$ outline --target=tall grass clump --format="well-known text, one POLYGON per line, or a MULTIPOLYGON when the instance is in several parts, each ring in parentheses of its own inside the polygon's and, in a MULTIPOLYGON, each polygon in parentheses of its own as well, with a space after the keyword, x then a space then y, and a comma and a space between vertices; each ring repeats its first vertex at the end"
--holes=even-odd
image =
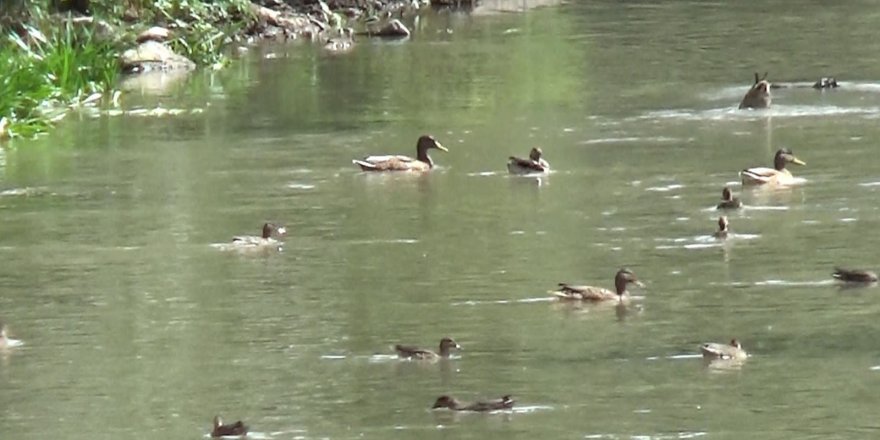
POLYGON ((47 26, 48 35, 28 24, 22 24, 16 29, 4 29, 4 40, 0 46, 0 117, 6 117, 10 123, 8 135, 29 137, 46 129, 63 108, 92 94, 109 91, 115 81, 118 70, 117 53, 113 42, 97 35, 94 30, 74 24, 68 20, 53 26, 47 26))

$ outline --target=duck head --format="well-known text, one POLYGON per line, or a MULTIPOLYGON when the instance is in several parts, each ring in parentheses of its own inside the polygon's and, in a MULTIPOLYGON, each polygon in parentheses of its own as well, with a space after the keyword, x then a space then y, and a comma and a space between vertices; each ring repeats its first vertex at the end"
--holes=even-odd
POLYGON ((722 192, 722 197, 723 201, 731 201, 732 199, 732 193, 728 187, 724 187, 723 191, 722 192))
POLYGON ((718 228, 719 228, 718 232, 728 232, 729 230, 729 221, 727 217, 725 216, 720 216, 718 219, 718 228))
POLYGON ((431 409, 446 408, 451 409, 455 409, 459 407, 460 403, 454 398, 450 396, 446 395, 441 395, 443 396, 438 397, 433 405, 431 409))
POLYGON ((286 228, 270 223, 264 223, 262 230, 262 238, 267 239, 271 236, 273 232, 278 236, 282 236, 286 234, 286 228))
POLYGON ((531 160, 536 162, 540 161, 543 155, 543 152, 541 148, 535 147, 531 149, 529 156, 531 160))
POLYGON ((774 158, 774 168, 780 171, 784 169, 788 163, 800 165, 806 165, 806 163, 802 161, 792 154, 792 150, 788 148, 782 148, 777 151, 774 158))
POLYGON ((448 351, 453 348, 456 349, 461 349, 461 346, 455 341, 451 338, 447 337, 444 337, 440 342, 440 348, 442 352, 445 348, 445 350, 448 351))
POLYGON ((622 268, 616 273, 615 280, 615 285, 616 291, 619 296, 622 296, 626 291, 627 286, 631 283, 644 288, 644 284, 640 282, 632 271, 627 268, 622 268))
POLYGON ((741 343, 736 339, 735 338, 730 341, 730 346, 738 349, 742 349, 741 343))
POLYGON ((444 152, 448 152, 448 149, 438 142, 433 136, 427 135, 423 135, 418 139, 417 146, 417 159, 427 163, 433 167, 433 162, 428 154, 428 150, 433 149, 437 149, 444 152))

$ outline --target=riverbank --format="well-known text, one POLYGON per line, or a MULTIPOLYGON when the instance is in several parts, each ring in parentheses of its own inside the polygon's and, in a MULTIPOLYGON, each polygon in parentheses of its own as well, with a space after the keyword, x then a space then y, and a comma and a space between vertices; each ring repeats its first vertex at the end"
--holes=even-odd
MULTIPOLYGON (((353 0, 319 1, 305 0, 288 2, 274 1, 225 0, 208 3, 187 3, 145 0, 122 2, 106 0, 57 0, 47 7, 24 1, 13 1, 0 15, 0 25, 5 42, 0 48, 0 71, 6 72, 0 88, 0 140, 21 137, 32 137, 49 130, 54 123, 64 118, 70 108, 82 105, 97 105, 118 99, 117 83, 122 71, 141 71, 129 67, 127 54, 142 56, 144 30, 157 25, 168 32, 158 44, 150 45, 149 58, 159 48, 193 61, 192 65, 221 67, 227 62, 228 46, 266 40, 308 39, 325 43, 348 27, 369 33, 381 28, 382 23, 419 13, 420 9, 431 5, 428 0, 378 0, 368 4, 353 0)), ((434 0, 434 6, 470 6, 469 2, 434 0)), ((161 69, 173 69, 190 63, 178 63, 161 69)))

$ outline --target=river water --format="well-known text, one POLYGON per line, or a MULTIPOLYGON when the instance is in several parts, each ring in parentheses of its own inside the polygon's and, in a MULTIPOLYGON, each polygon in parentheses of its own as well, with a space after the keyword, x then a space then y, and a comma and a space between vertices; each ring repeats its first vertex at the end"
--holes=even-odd
POLYGON ((876 268, 880 163, 875 159, 880 105, 878 2, 752 2, 574 2, 517 13, 425 14, 406 43, 359 41, 353 52, 335 57, 305 43, 257 46, 220 72, 201 72, 158 95, 127 92, 118 109, 71 114, 51 135, 0 151, 0 316, 23 346, 0 351, 0 426, 6 439, 204 438, 215 414, 248 422, 255 438, 403 439, 482 438, 714 439, 871 438, 880 435, 879 291, 873 287, 843 289, 829 278, 835 264, 876 268), (629 266, 646 285, 628 308, 576 306, 546 300, 560 280, 611 286, 615 270, 629 266), (427 175, 364 175, 349 160, 376 153, 413 154, 417 136, 431 133, 450 150, 432 155, 439 167, 427 175), (737 170, 768 165, 780 147, 790 147, 808 165, 791 170, 804 184, 777 191, 740 189, 737 170), (834 74, 843 87, 822 92, 807 88, 774 89, 774 107, 764 112, 735 109, 756 71, 768 71, 771 81, 811 81, 834 74), (252 254, 219 251, 210 245, 258 230, 267 219, 288 227, 282 251, 252 254), (465 400, 513 394, 519 409, 503 414, 455 414, 427 410, 437 396, 448 393, 465 400), (394 360, 390 345, 404 343, 434 347, 442 336, 453 336, 464 348, 453 360, 431 364, 394 360), (509 177, 504 167, 508 154, 526 155, 531 146, 541 146, 555 171, 543 179, 509 177), (752 354, 743 365, 707 364, 697 357, 700 343, 735 338, 752 354), (729 214, 734 237, 724 242, 712 240, 721 188, 729 183, 749 208, 729 214))

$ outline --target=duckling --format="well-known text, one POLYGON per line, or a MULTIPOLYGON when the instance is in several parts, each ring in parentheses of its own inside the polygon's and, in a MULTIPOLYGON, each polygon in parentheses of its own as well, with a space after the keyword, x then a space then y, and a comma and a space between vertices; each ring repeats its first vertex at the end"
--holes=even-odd
POLYGON ((23 345, 23 341, 15 339, 9 338, 7 332, 7 325, 4 323, 0 323, 0 349, 15 347, 23 345))
POLYGON ((800 165, 805 165, 807 164, 794 156, 792 150, 788 148, 782 148, 777 151, 774 157, 774 168, 762 167, 755 167, 742 170, 740 174, 743 185, 760 185, 764 184, 771 185, 790 185, 794 180, 792 174, 785 168, 788 163, 800 165))
POLYGON ((248 431, 248 427, 240 420, 232 424, 224 425, 220 416, 216 415, 213 420, 213 429, 211 433, 211 437, 238 436, 242 436, 246 435, 248 431))
POLYGON ((725 239, 730 235, 729 226, 729 222, 727 216, 720 216, 718 219, 718 230, 712 235, 716 238, 721 239, 725 239))
POLYGON ((353 39, 354 32, 353 29, 347 27, 340 30, 340 36, 328 38, 324 44, 324 49, 328 51, 337 53, 342 52, 346 52, 352 49, 354 44, 353 39))
POLYGON ((616 300, 623 303, 628 297, 627 286, 631 283, 644 287, 632 271, 626 268, 622 268, 615 274, 615 291, 599 287, 580 285, 572 285, 565 283, 559 283, 559 290, 550 292, 558 298, 562 300, 578 300, 598 302, 616 300))
POLYGON ((449 358, 451 349, 461 350, 461 346, 452 339, 448 337, 444 337, 440 342, 439 347, 439 354, 429 350, 412 346, 396 345, 394 346, 399 358, 405 359, 424 360, 436 360, 442 358, 449 358))
POLYGON ((547 173, 550 169, 549 163, 542 158, 543 153, 540 148, 535 147, 530 150, 529 159, 525 159, 513 156, 509 156, 509 160, 507 165, 508 169, 511 174, 526 174, 547 173))
POLYGON ((742 348, 740 342, 736 339, 732 339, 729 344, 711 343, 705 343, 701 345, 700 350, 704 358, 711 359, 742 360, 746 359, 748 355, 742 348))
POLYGON ((841 281, 855 283, 873 283, 878 281, 878 276, 875 272, 857 269, 848 269, 836 267, 834 272, 832 273, 832 277, 841 281))
POLYGON ((766 72, 760 80, 757 72, 755 72, 755 82, 743 98, 739 106, 739 109, 743 109, 747 108, 752 109, 761 109, 770 107, 771 102, 770 89, 770 83, 766 80, 767 74, 766 72))
POLYGON ((722 192, 722 202, 717 205, 716 209, 720 210, 737 209, 741 208, 742 204, 741 200, 737 197, 733 197, 731 190, 727 187, 725 187, 722 192))
POLYGON ((464 404, 452 397, 447 395, 443 395, 437 398, 431 409, 446 408, 455 411, 467 411, 484 412, 509 409, 513 408, 515 402, 510 395, 505 395, 498 399, 486 401, 479 401, 469 404, 464 404))
POLYGON ((252 248, 274 246, 281 244, 281 242, 271 237, 273 233, 277 236, 283 236, 287 233, 285 228, 271 223, 264 223, 261 236, 237 236, 233 237, 231 244, 233 247, 244 248, 252 248))
POLYGON ((399 155, 382 155, 368 156, 361 160, 353 160, 352 162, 360 167, 363 171, 376 172, 399 171, 426 171, 430 170, 435 166, 427 151, 431 148, 446 152, 449 151, 430 135, 423 135, 418 139, 417 146, 417 155, 415 159, 407 156, 399 155))

